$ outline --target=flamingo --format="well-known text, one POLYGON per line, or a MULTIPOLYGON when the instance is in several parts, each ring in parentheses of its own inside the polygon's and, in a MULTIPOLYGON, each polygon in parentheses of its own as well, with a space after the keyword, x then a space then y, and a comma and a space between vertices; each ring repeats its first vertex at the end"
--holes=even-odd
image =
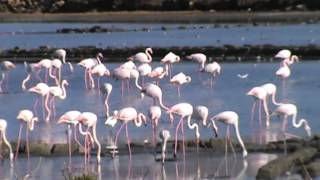
POLYGON ((61 70, 62 64, 61 60, 57 59, 53 59, 51 62, 51 67, 49 69, 49 76, 55 80, 56 85, 59 85, 61 81, 61 70), (52 69, 55 68, 55 74, 53 74, 52 69), (56 70, 58 70, 58 73, 56 73, 56 70))
POLYGON ((90 72, 91 69, 98 64, 101 64, 101 60, 99 59, 103 58, 103 55, 100 53, 99 52, 96 56, 96 58, 87 58, 82 60, 77 64, 80 66, 84 68, 85 70, 84 77, 86 89, 87 87, 88 89, 89 85, 87 81, 87 76, 89 76, 90 84, 90 88, 93 88, 94 86, 93 81, 94 83, 92 76, 90 72))
POLYGON ((137 69, 139 72, 140 76, 142 76, 142 84, 144 87, 144 78, 145 76, 149 76, 149 75, 152 71, 152 70, 151 66, 147 63, 142 63, 144 64, 139 65, 137 69))
POLYGON ((76 126, 79 124, 78 118, 81 114, 81 112, 76 110, 66 111, 62 116, 60 116, 57 123, 59 124, 64 123, 68 125, 68 132, 67 130, 68 138, 68 142, 69 158, 71 161, 71 152, 72 154, 71 145, 71 134, 72 130, 71 129, 71 125, 73 125, 74 129, 74 138, 75 140, 79 145, 81 148, 82 146, 77 138, 76 132, 77 132, 76 126))
POLYGON ((193 54, 192 54, 186 57, 186 58, 194 61, 198 63, 199 65, 199 71, 202 71, 204 68, 207 58, 205 54, 201 53, 195 53, 193 54))
POLYGON ((171 137, 170 132, 170 131, 163 129, 165 130, 160 131, 159 135, 161 140, 162 140, 163 144, 162 145, 162 163, 164 163, 165 159, 166 152, 167 142, 170 137, 171 137))
POLYGON ((17 119, 20 120, 20 125, 18 139, 16 150, 16 155, 15 157, 17 160, 18 156, 19 150, 21 138, 22 125, 22 121, 27 123, 26 134, 26 144, 27 154, 28 160, 30 156, 29 143, 29 131, 33 131, 34 127, 34 122, 38 122, 38 118, 33 115, 32 111, 28 110, 22 110, 18 112, 17 119))
POLYGON ((54 54, 62 59, 63 64, 66 64, 66 62, 69 66, 71 72, 73 72, 73 67, 71 63, 66 61, 66 50, 62 49, 58 49, 56 50, 55 50, 54 54))
POLYGON ((217 62, 214 62, 206 64, 204 68, 203 67, 202 72, 205 72, 210 74, 211 76, 210 85, 212 89, 213 83, 213 81, 215 77, 221 73, 221 67, 217 62))
POLYGON ((118 130, 116 134, 115 141, 115 147, 116 147, 118 139, 120 132, 124 125, 126 126, 126 133, 127 141, 129 152, 130 159, 131 159, 131 155, 130 138, 128 132, 128 127, 127 123, 133 121, 136 127, 141 127, 142 123, 143 123, 147 124, 145 115, 142 113, 137 113, 136 109, 132 107, 128 107, 121 109, 118 111, 114 111, 112 116, 108 117, 104 124, 114 127, 118 120, 122 122, 123 123, 118 130))
POLYGON ((52 96, 52 97, 49 103, 53 110, 53 114, 55 114, 55 97, 57 97, 62 100, 64 100, 67 96, 66 90, 65 86, 69 85, 68 81, 67 80, 63 80, 61 84, 62 85, 56 86, 52 86, 48 88, 50 88, 49 92, 52 96))
POLYGON ((191 78, 190 76, 186 76, 184 73, 180 72, 180 73, 174 76, 170 79, 170 83, 177 85, 177 88, 178 96, 180 99, 180 86, 183 84, 189 83, 191 82, 191 78))
MULTIPOLYGON (((213 127, 214 133, 215 133, 217 137, 218 132, 218 128, 216 125, 215 121, 219 121, 227 125, 226 138, 227 138, 225 142, 225 153, 227 153, 227 139, 230 139, 230 135, 229 128, 230 125, 233 125, 234 129, 235 129, 236 135, 241 147, 242 147, 242 156, 245 157, 246 157, 248 153, 240 135, 239 128, 239 117, 237 113, 233 111, 224 111, 210 118, 210 123, 209 121, 208 128, 211 124, 213 127)), ((232 143, 231 145, 231 146, 233 150, 232 143)), ((231 144, 231 141, 230 142, 231 144)))
POLYGON ((284 91, 286 84, 286 79, 291 75, 291 71, 289 67, 288 62, 284 62, 282 66, 277 70, 275 74, 282 80, 282 89, 284 95, 284 91))
POLYGON ((276 108, 276 110, 270 115, 283 115, 284 117, 283 122, 282 131, 285 132, 287 124, 287 120, 288 116, 292 116, 292 123, 294 128, 300 128, 303 124, 304 126, 304 128, 309 138, 311 135, 311 129, 306 119, 300 119, 297 123, 297 115, 298 111, 296 105, 292 104, 289 104, 285 103, 280 105, 276 108))
POLYGON ((184 145, 185 137, 184 133, 183 120, 185 118, 187 118, 187 123, 189 128, 191 129, 195 129, 196 140, 198 144, 200 138, 199 127, 196 123, 191 124, 191 117, 193 113, 193 108, 191 104, 187 103, 180 103, 173 106, 167 110, 167 113, 169 113, 169 115, 171 123, 173 123, 174 118, 173 115, 174 114, 181 116, 181 117, 176 128, 175 135, 175 149, 174 156, 176 156, 177 150, 177 140, 178 130, 181 125, 181 129, 183 138, 183 152, 185 152, 184 145))
POLYGON ((281 66, 284 66, 282 65, 287 64, 289 66, 293 64, 294 62, 298 62, 299 60, 298 56, 294 55, 292 55, 291 51, 287 49, 282 49, 284 50, 280 50, 275 56, 275 58, 278 58, 282 59, 281 66))
POLYGON ((160 105, 160 107, 166 110, 170 109, 169 108, 163 104, 162 97, 162 92, 161 88, 157 85, 152 83, 147 83, 141 90, 141 94, 143 98, 145 93, 149 97, 153 98, 153 103, 155 106, 156 102, 157 101, 158 101, 160 105))
POLYGON ((150 63, 152 62, 152 58, 151 54, 153 54, 153 52, 151 48, 146 48, 145 52, 140 52, 128 58, 128 60, 133 61, 137 61, 141 63, 150 63))
POLYGON ((37 64, 39 66, 45 69, 46 69, 45 75, 45 79, 46 80, 44 80, 47 84, 48 80, 49 71, 51 67, 51 60, 49 59, 44 59, 40 60, 37 64))
POLYGON ((2 90, 2 85, 5 80, 5 86, 7 89, 8 77, 8 72, 13 69, 16 68, 16 65, 10 61, 3 61, 0 63, 0 67, 2 78, 0 82, 0 92, 2 92, 3 88, 2 90))
POLYGON ((152 127, 153 131, 152 132, 153 140, 153 144, 156 145, 156 140, 155 136, 159 122, 159 121, 161 117, 161 108, 158 106, 150 106, 149 108, 148 115, 151 120, 152 127))
POLYGON ((25 79, 23 79, 21 84, 22 90, 26 90, 27 88, 26 89, 26 84, 31 78, 32 73, 35 73, 36 77, 41 81, 40 76, 39 78, 39 74, 41 66, 36 63, 31 63, 29 64, 25 61, 24 60, 24 65, 28 74, 27 75, 25 79))
MULTIPOLYGON (((48 85, 44 83, 38 83, 37 85, 28 89, 29 92, 33 92, 42 96, 42 102, 43 108, 42 106, 43 112, 43 118, 44 118, 46 122, 48 122, 50 117, 50 109, 48 105, 50 89, 48 85), (47 117, 45 117, 45 110, 48 112, 47 117)), ((36 109, 38 101, 38 99, 37 99, 34 104, 34 109, 36 109)))
MULTIPOLYGON (((97 75, 98 77, 98 89, 100 89, 100 78, 104 76, 110 76, 110 72, 106 67, 105 65, 101 63, 102 64, 98 64, 95 66, 90 70, 89 71, 90 74, 97 75)), ((94 87, 94 84, 93 85, 94 87)))
MULTIPOLYGON (((84 132, 82 130, 82 124, 86 126, 87 126, 86 134, 89 134, 90 138, 92 136, 93 137, 93 139, 95 143, 98 147, 97 156, 97 163, 100 164, 101 160, 101 145, 97 137, 96 130, 97 122, 98 118, 97 115, 91 112, 84 112, 79 115, 81 116, 78 116, 77 120, 80 122, 79 127, 80 132, 84 132), (91 133, 89 131, 90 127, 92 130, 92 135, 91 135, 91 133)), ((86 135, 86 140, 85 145, 89 144, 86 135)), ((85 150, 86 153, 90 152, 87 150, 85 150)), ((86 147, 85 149, 87 149, 86 147)))
POLYGON ((270 120, 267 102, 267 97, 268 93, 267 92, 264 88, 260 87, 255 87, 248 91, 247 94, 248 96, 252 96, 254 99, 254 101, 251 112, 252 112, 251 122, 253 122, 255 107, 257 101, 259 101, 259 117, 260 127, 261 125, 261 103, 263 103, 263 105, 266 117, 266 127, 269 128, 270 124, 270 120))
POLYGON ((129 87, 129 82, 130 74, 131 70, 126 68, 121 68, 119 67, 114 69, 112 74, 114 78, 115 77, 117 79, 121 79, 121 94, 123 98, 124 90, 124 80, 125 82, 126 80, 129 87))
POLYGON ((110 93, 111 95, 112 89, 113 89, 111 84, 109 83, 105 83, 104 86, 104 90, 106 94, 106 97, 104 102, 106 110, 106 114, 108 118, 109 116, 109 104, 108 106, 109 102, 108 104, 110 93))
POLYGON ((161 79, 169 74, 166 72, 168 72, 167 68, 168 69, 168 65, 165 66, 166 68, 160 67, 162 66, 154 68, 148 75, 148 76, 152 78, 156 78, 157 80, 157 85, 159 85, 159 83, 160 79, 161 79))
POLYGON ((7 139, 6 135, 7 125, 7 121, 3 119, 0 119, 0 130, 2 137, 2 138, 4 142, 8 148, 9 149, 9 153, 10 163, 11 167, 13 167, 13 160, 14 156, 11 145, 10 144, 8 140, 7 139))
POLYGON ((126 61, 128 62, 122 63, 119 67, 119 68, 132 69, 136 69, 136 64, 135 66, 134 62, 130 61, 126 61))
POLYGON ((177 55, 171 52, 169 52, 162 60, 161 58, 161 62, 167 65, 168 65, 169 77, 171 78, 172 71, 172 67, 171 67, 173 63, 176 63, 180 61, 180 57, 177 55))
POLYGON ((207 107, 205 106, 196 106, 196 108, 195 108, 193 113, 192 118, 197 119, 203 120, 202 121, 203 126, 207 126, 207 121, 209 112, 207 107))
POLYGON ((281 105, 281 103, 278 103, 275 99, 277 87, 272 83, 267 83, 260 86, 261 87, 266 90, 268 96, 271 96, 272 100, 272 103, 277 106, 281 105))

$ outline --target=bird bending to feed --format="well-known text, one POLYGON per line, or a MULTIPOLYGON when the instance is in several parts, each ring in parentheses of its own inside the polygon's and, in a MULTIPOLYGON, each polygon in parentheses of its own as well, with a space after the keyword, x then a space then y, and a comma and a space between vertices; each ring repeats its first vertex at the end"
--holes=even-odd
POLYGON ((159 134, 159 136, 162 141, 162 155, 161 153, 162 159, 162 163, 164 163, 165 159, 167 146, 167 142, 171 136, 170 133, 170 131, 163 129, 165 130, 161 130, 159 134))
MULTIPOLYGON (((227 125, 226 139, 225 143, 226 151, 225 153, 227 153, 227 139, 231 139, 230 138, 229 126, 231 125, 234 127, 236 134, 238 140, 243 151, 242 152, 242 156, 245 157, 246 157, 248 153, 240 135, 239 128, 239 117, 237 113, 233 111, 224 111, 210 118, 210 123, 209 121, 208 128, 211 124, 213 127, 213 129, 216 136, 217 136, 218 132, 218 128, 215 123, 217 121, 219 121, 227 125)), ((233 148, 232 145, 231 147, 233 148)))
POLYGON ((252 106, 251 115, 251 122, 253 122, 254 116, 255 107, 258 100, 259 102, 259 121, 261 127, 262 118, 261 117, 261 104, 263 104, 264 109, 266 117, 266 127, 269 128, 270 124, 270 118, 267 101, 267 92, 264 88, 260 87, 253 87, 251 90, 246 93, 248 96, 252 96, 254 98, 254 102, 252 106))
POLYGON ((10 144, 8 140, 7 139, 6 135, 7 125, 7 121, 3 119, 0 119, 0 130, 3 141, 5 143, 9 150, 9 154, 10 162, 11 167, 13 167, 13 160, 14 156, 11 145, 10 144))
POLYGON ((276 85, 275 85, 272 83, 267 83, 260 86, 261 87, 266 90, 268 96, 271 96, 272 100, 272 103, 277 106, 281 105, 281 103, 279 103, 275 100, 277 88, 276 85))
POLYGON ((153 98, 153 105, 157 104, 156 103, 156 101, 158 101, 160 105, 160 107, 164 109, 164 110, 168 110, 169 108, 165 105, 163 103, 162 96, 162 92, 161 88, 157 85, 152 83, 147 83, 141 90, 141 94, 143 98, 145 93, 149 97, 153 98))
POLYGON ((109 117, 109 110, 110 112, 109 107, 109 98, 113 88, 111 84, 109 83, 105 83, 103 87, 104 89, 105 94, 106 92, 106 97, 104 102, 106 110, 106 116, 109 117))
POLYGON ((126 129, 126 131, 127 142, 129 153, 130 158, 131 158, 131 154, 130 139, 128 132, 128 127, 127 123, 133 121, 135 125, 135 126, 139 127, 143 124, 142 123, 146 124, 147 122, 146 116, 142 113, 137 113, 136 109, 132 107, 127 107, 122 109, 121 109, 118 111, 114 111, 112 116, 108 117, 105 122, 105 126, 106 125, 113 127, 114 127, 117 122, 117 121, 121 121, 122 123, 116 134, 115 141, 115 148, 117 145, 118 137, 124 125, 126 129))
POLYGON ((186 58, 196 62, 199 64, 199 71, 202 71, 204 68, 207 58, 205 54, 201 53, 195 53, 193 54, 192 54, 188 56, 186 56, 186 58))
POLYGON ((28 160, 30 156, 29 140, 30 142, 29 131, 33 131, 34 127, 34 122, 38 122, 38 118, 36 117, 34 117, 33 112, 29 110, 22 110, 18 113, 17 118, 19 121, 20 119, 20 125, 18 139, 16 150, 16 154, 15 159, 19 158, 18 157, 19 150, 21 138, 22 125, 22 121, 27 123, 26 134, 26 146, 28 160))
POLYGON ((179 127, 180 127, 182 132, 183 150, 183 154, 185 151, 184 143, 185 141, 184 128, 183 124, 184 125, 183 119, 186 118, 187 118, 187 124, 190 130, 191 129, 195 129, 195 133, 197 144, 199 141, 200 137, 199 128, 198 124, 195 123, 191 124, 191 117, 193 113, 193 108, 191 104, 187 103, 181 103, 177 104, 168 109, 167 112, 169 115, 171 123, 173 123, 174 118, 172 114, 176 114, 180 116, 181 117, 176 128, 175 135, 175 149, 174 156, 176 156, 177 150, 177 139, 179 127))
POLYGON ((288 116, 292 116, 292 123, 294 128, 300 128, 303 124, 304 126, 304 128, 309 138, 311 135, 311 129, 306 119, 300 119, 297 123, 297 115, 298 111, 296 105, 292 104, 284 104, 286 103, 279 105, 276 109, 271 115, 283 115, 283 118, 282 131, 286 133, 287 121, 288 116))

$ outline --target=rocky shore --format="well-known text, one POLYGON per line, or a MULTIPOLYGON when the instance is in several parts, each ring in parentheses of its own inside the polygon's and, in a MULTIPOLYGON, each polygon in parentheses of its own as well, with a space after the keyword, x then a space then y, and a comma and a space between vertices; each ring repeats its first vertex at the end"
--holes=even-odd
MULTIPOLYGON (((280 49, 290 49, 295 54, 299 56, 301 60, 305 59, 312 60, 318 60, 320 56, 320 45, 292 46, 279 46, 267 44, 263 45, 246 45, 240 46, 230 45, 216 46, 194 47, 153 47, 154 52, 153 57, 154 61, 158 61, 168 53, 171 51, 177 54, 183 58, 192 53, 200 52, 205 54, 209 57, 211 61, 228 62, 271 62, 274 60, 274 56, 280 49)), ((130 56, 138 52, 144 51, 146 47, 122 48, 98 48, 94 46, 87 46, 83 47, 71 48, 66 49, 68 61, 77 62, 83 58, 94 57, 100 51, 106 58, 105 62, 123 62, 130 56)), ((17 47, 12 49, 0 50, 0 59, 7 59, 18 63, 23 61, 36 62, 44 58, 53 57, 53 52, 57 49, 46 46, 42 46, 34 49, 25 49, 17 47)))
MULTIPOLYGON (((268 144, 263 144, 245 143, 249 153, 257 152, 268 153, 275 153, 282 154, 287 151, 287 155, 281 155, 276 159, 271 161, 259 169, 256 178, 259 179, 273 179, 282 175, 289 171, 300 174, 304 177, 315 177, 319 175, 320 169, 320 158, 319 154, 320 150, 320 135, 316 135, 309 139, 299 139, 295 138, 273 142, 269 142, 268 144)), ((68 144, 50 144, 42 142, 33 142, 30 146, 30 152, 32 156, 43 156, 47 157, 68 156, 68 144)), ((218 155, 224 154, 224 139, 210 139, 208 140, 201 140, 198 145, 192 140, 186 142, 186 150, 192 152, 197 150, 200 152, 209 152, 218 155)), ((161 143, 159 142, 154 150, 150 143, 132 143, 131 147, 133 154, 142 153, 149 153, 153 155, 154 151, 159 152, 161 151, 161 143)), ((74 156, 83 155, 83 150, 76 144, 72 144, 72 152, 74 156)), ((111 156, 111 150, 106 148, 106 141, 102 145, 102 156, 111 156)), ((128 153, 126 145, 121 145, 117 150, 119 151, 119 155, 128 153)), ((19 151, 22 157, 26 154, 25 142, 22 142, 19 151)), ((174 142, 169 140, 168 144, 169 154, 174 147, 174 142)), ((241 153, 241 146, 234 141, 233 143, 236 151, 241 153)), ((178 150, 181 152, 182 142, 178 140, 178 150)), ((4 148, 5 157, 8 154, 8 149, 4 148)), ((95 149, 93 149, 91 154, 95 154, 95 149)), ((15 147, 15 141, 11 144, 15 147)))

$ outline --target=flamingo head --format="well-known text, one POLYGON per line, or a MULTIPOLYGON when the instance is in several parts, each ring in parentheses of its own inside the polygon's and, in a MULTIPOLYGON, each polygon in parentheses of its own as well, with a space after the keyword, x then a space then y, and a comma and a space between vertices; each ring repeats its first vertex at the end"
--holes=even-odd
POLYGON ((176 62, 179 62, 180 60, 180 56, 176 56, 175 60, 176 58, 176 62))
MULTIPOLYGON (((210 119, 213 127, 214 134, 217 139, 218 136, 218 128, 215 123, 215 117, 213 117, 210 119)), ((210 125, 209 123, 208 127, 210 125)))
POLYGON ((105 83, 104 86, 104 88, 107 94, 110 94, 111 92, 113 87, 112 86, 110 83, 105 83))
POLYGON ((102 53, 98 53, 96 56, 98 57, 96 58, 102 59, 103 58, 103 54, 102 53))
POLYGON ((67 80, 63 80, 62 83, 63 84, 67 85, 68 87, 69 84, 67 80))
POLYGON ((106 125, 113 127, 116 125, 117 121, 117 119, 113 116, 111 116, 107 118, 105 122, 105 126, 106 125))
POLYGON ((153 52, 152 48, 147 48, 146 51, 147 51, 151 54, 153 54, 153 52))
POLYGON ((190 76, 186 76, 186 82, 189 83, 190 83, 192 79, 191 78, 190 76))
POLYGON ((139 117, 143 122, 146 128, 147 124, 147 120, 146 116, 142 113, 139 113, 139 117))
POLYGON ((311 137, 311 133, 312 135, 311 131, 311 127, 310 127, 305 119, 300 120, 305 122, 304 127, 304 128, 306 132, 308 137, 311 137))

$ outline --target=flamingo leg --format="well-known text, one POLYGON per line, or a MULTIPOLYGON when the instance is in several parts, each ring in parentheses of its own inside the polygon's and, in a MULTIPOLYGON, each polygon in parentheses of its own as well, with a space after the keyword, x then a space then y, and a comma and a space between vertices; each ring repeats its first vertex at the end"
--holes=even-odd
POLYGON ((37 96, 35 103, 34 101, 33 109, 35 113, 36 117, 38 117, 37 104, 38 106, 39 97, 37 96))
POLYGON ((29 129, 27 126, 26 131, 26 143, 27 157, 29 161, 30 156, 30 152, 29 137, 29 129))
POLYGON ((231 149, 233 153, 234 158, 236 159, 236 155, 235 150, 233 146, 233 145, 230 134, 229 126, 227 127, 228 131, 228 141, 230 145, 231 149))
POLYGON ((253 127, 254 119, 255 110, 256 102, 258 101, 254 100, 251 111, 251 127, 253 127))
POLYGON ((22 125, 21 121, 20 123, 19 132, 17 146, 16 145, 16 150, 15 159, 19 158, 18 157, 19 150, 21 139, 22 125))
POLYGON ((125 124, 126 131, 127 143, 129 151, 129 157, 131 160, 131 152, 130 139, 128 132, 128 127, 127 123, 125 123, 126 125, 125 124))
POLYGON ((183 118, 181 118, 182 123, 181 124, 182 139, 183 144, 182 142, 183 146, 182 145, 183 148, 183 156, 185 160, 185 140, 184 125, 183 118))
POLYGON ((283 118, 282 131, 284 134, 286 132, 287 126, 287 116, 284 116, 283 118))
POLYGON ((180 100, 180 86, 178 84, 177 89, 178 97, 180 100))
POLYGON ((121 83, 121 96, 123 100, 124 97, 124 80, 122 80, 121 83))
POLYGON ((87 69, 85 69, 84 75, 85 85, 86 89, 88 89, 87 76, 87 69))
POLYGON ((177 142, 178 138, 177 140, 179 126, 181 125, 182 119, 183 118, 181 118, 176 128, 175 137, 175 149, 174 156, 176 156, 177 152, 177 142))
POLYGON ((259 100, 259 126, 261 129, 262 125, 262 107, 261 109, 262 104, 262 100, 259 100))
MULTIPOLYGON (((114 140, 115 144, 116 145, 117 145, 118 137, 121 130, 126 123, 123 123, 118 130, 116 134, 115 141, 114 140)), ((113 158, 114 156, 116 154, 113 154, 113 158)), ((115 153, 115 148, 114 151, 115 153)))
POLYGON ((74 138, 76 142, 80 147, 81 148, 82 147, 83 148, 82 144, 80 142, 77 137, 77 132, 76 125, 74 125, 74 138))
POLYGON ((69 157, 69 162, 71 162, 72 151, 71 148, 71 128, 69 123, 68 125, 67 133, 68 143, 69 157))

